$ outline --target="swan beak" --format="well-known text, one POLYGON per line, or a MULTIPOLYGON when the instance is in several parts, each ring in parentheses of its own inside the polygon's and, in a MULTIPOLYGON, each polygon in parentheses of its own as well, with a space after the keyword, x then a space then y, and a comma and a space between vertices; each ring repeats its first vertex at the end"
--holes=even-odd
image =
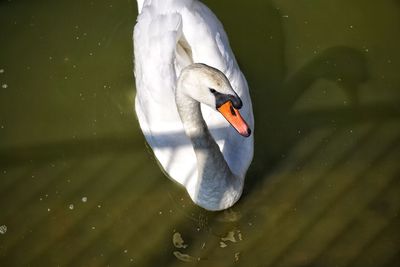
POLYGON ((251 130, 245 121, 240 114, 238 109, 235 109, 232 104, 231 101, 228 101, 216 109, 225 117, 225 118, 237 131, 239 134, 245 137, 249 137, 251 134, 251 130))

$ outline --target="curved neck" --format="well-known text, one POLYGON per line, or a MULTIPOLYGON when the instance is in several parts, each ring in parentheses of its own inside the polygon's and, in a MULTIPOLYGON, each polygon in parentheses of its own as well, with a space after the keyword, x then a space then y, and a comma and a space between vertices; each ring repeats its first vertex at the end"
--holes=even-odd
POLYGON ((241 194, 243 186, 243 181, 232 173, 217 144, 211 135, 201 113, 200 103, 185 94, 185 87, 182 82, 178 82, 178 86, 176 90, 176 100, 177 108, 183 124, 186 134, 189 138, 193 146, 197 161, 198 178, 196 182, 195 191, 189 193, 194 202, 203 207, 210 210, 218 210, 225 209, 233 205, 239 198, 241 194))

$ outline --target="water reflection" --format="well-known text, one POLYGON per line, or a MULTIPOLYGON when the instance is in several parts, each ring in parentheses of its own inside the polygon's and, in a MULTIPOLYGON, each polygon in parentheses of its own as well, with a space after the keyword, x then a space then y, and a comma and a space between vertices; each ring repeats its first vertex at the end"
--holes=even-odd
MULTIPOLYGON (((183 190, 164 177, 151 154, 144 149, 144 141, 134 120, 132 95, 131 32, 136 10, 134 1, 103 1, 75 3, 17 2, 0 1, 0 20, 5 29, 1 34, 0 84, 8 84, 0 92, 0 156, 0 266, 180 266, 185 265, 216 266, 398 266, 400 191, 398 161, 400 157, 400 106, 397 74, 399 41, 395 24, 387 15, 372 23, 370 18, 397 8, 397 4, 339 1, 334 5, 340 10, 349 10, 368 27, 353 34, 363 40, 358 42, 348 37, 313 47, 312 43, 329 37, 314 34, 327 23, 309 10, 324 12, 327 7, 309 7, 307 3, 286 3, 275 1, 255 1, 249 6, 241 1, 205 1, 223 21, 235 52, 250 84, 257 124, 255 158, 248 174, 244 196, 234 208, 226 212, 212 213, 193 206, 183 190), (309 38, 301 35, 304 26, 315 35, 309 38), (295 24, 289 24, 294 14, 299 14, 295 24)), ((332 18, 335 31, 345 35, 340 27, 343 17, 332 18)))

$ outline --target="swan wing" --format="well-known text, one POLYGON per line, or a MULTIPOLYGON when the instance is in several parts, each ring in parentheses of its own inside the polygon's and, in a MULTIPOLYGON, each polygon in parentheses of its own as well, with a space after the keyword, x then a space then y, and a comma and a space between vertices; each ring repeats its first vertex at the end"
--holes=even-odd
POLYGON ((152 5, 145 5, 139 17, 134 30, 134 42, 136 89, 135 108, 140 126, 148 143, 151 147, 158 161, 169 176, 179 183, 185 185, 190 177, 197 176, 196 159, 192 146, 184 131, 183 126, 176 107, 174 91, 176 86, 177 74, 175 70, 175 52, 177 43, 182 33, 182 16, 176 12, 160 14, 158 9, 152 5))

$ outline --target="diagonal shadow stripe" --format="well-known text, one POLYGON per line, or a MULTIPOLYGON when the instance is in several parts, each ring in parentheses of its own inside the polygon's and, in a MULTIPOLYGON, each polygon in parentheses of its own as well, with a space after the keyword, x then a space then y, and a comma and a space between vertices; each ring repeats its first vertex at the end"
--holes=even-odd
MULTIPOLYGON (((63 238, 67 237, 70 230, 81 223, 84 226, 83 221, 90 210, 97 209, 96 204, 100 202, 102 198, 127 179, 132 179, 132 170, 143 163, 143 158, 141 162, 140 158, 137 154, 136 158, 139 161, 133 161, 133 165, 121 166, 124 161, 119 157, 114 157, 104 165, 101 166, 91 178, 80 186, 75 188, 64 197, 61 202, 68 203, 70 199, 75 199, 82 195, 86 195, 90 196, 91 201, 87 203, 82 211, 74 216, 70 215, 71 217, 64 222, 63 231, 57 231, 57 233, 48 240, 35 247, 29 254, 24 257, 24 264, 28 264, 37 261, 37 259, 43 259, 41 255, 54 249, 55 244, 63 238), (112 175, 114 168, 118 168, 120 173, 125 173, 127 174, 114 177, 112 175), (98 192, 97 196, 92 192, 98 192)), ((65 216, 66 211, 68 213, 67 206, 64 210, 58 211, 59 216, 65 216)), ((129 159, 129 161, 134 158, 125 155, 125 159, 129 159)))

